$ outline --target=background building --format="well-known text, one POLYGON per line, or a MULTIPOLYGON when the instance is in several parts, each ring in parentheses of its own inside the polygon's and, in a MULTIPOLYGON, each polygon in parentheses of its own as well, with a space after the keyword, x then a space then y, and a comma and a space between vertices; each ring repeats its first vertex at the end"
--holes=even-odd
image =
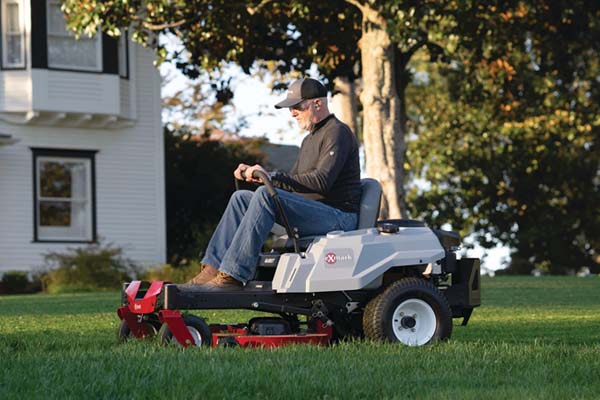
POLYGON ((0 271, 33 269, 42 264, 42 255, 49 250, 54 251, 102 240, 124 248, 126 256, 141 264, 147 265, 165 262, 165 223, 164 148, 160 116, 160 77, 153 65, 153 53, 130 42, 124 34, 119 41, 104 35, 77 40, 66 29, 58 0, 1 0, 0 141, 0 271))

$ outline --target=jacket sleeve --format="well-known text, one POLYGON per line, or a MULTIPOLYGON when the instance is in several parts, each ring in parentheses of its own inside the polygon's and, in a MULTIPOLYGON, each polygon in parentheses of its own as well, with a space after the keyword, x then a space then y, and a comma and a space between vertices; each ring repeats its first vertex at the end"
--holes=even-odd
POLYGON ((274 186, 288 191, 304 193, 312 193, 325 194, 329 191, 348 159, 352 150, 352 142, 343 129, 337 129, 326 134, 320 146, 318 160, 314 168, 305 173, 298 174, 293 172, 289 174, 280 172, 273 175, 272 178, 274 186))

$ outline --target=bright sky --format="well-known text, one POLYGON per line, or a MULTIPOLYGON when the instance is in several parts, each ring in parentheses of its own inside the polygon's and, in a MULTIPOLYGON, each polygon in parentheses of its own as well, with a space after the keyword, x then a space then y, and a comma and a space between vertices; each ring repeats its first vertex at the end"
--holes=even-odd
MULTIPOLYGON (((227 115, 226 126, 235 126, 237 120, 244 118, 248 124, 238 132, 243 136, 254 136, 267 137, 271 143, 300 145, 306 133, 299 129, 288 110, 277 110, 272 106, 284 98, 285 94, 273 94, 267 84, 259 79, 245 75, 238 67, 232 67, 227 70, 228 76, 233 76, 231 88, 234 93, 233 107, 227 115)), ((466 257, 482 258, 482 270, 493 271, 504 268, 509 260, 509 249, 505 247, 498 247, 494 249, 486 250, 477 246, 473 249, 467 251, 466 257)), ((162 96, 168 96, 185 86, 186 79, 170 64, 163 64, 160 69, 162 76, 175 76, 176 78, 162 88, 162 96)))

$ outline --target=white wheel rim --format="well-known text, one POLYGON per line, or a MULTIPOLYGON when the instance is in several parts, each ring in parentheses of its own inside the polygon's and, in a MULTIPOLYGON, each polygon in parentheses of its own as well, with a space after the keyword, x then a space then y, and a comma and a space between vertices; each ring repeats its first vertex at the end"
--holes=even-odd
POLYGON ((191 326, 187 326, 187 328, 194 341, 194 345, 197 347, 201 347, 202 345, 202 338, 200 332, 195 328, 191 326))
POLYGON ((408 299, 399 304, 394 311, 392 317, 392 326, 395 337, 404 344, 411 346, 419 346, 428 343, 432 338, 435 332, 437 324, 435 312, 429 304, 422 300, 418 299, 408 299))

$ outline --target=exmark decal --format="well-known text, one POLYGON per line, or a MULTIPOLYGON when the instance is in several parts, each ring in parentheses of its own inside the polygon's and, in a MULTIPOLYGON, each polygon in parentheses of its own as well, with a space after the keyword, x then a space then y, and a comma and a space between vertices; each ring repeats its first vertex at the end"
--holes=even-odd
POLYGON ((354 258, 353 255, 353 251, 350 249, 343 249, 337 250, 327 251, 324 256, 324 260, 327 266, 349 266, 353 265, 354 258))

